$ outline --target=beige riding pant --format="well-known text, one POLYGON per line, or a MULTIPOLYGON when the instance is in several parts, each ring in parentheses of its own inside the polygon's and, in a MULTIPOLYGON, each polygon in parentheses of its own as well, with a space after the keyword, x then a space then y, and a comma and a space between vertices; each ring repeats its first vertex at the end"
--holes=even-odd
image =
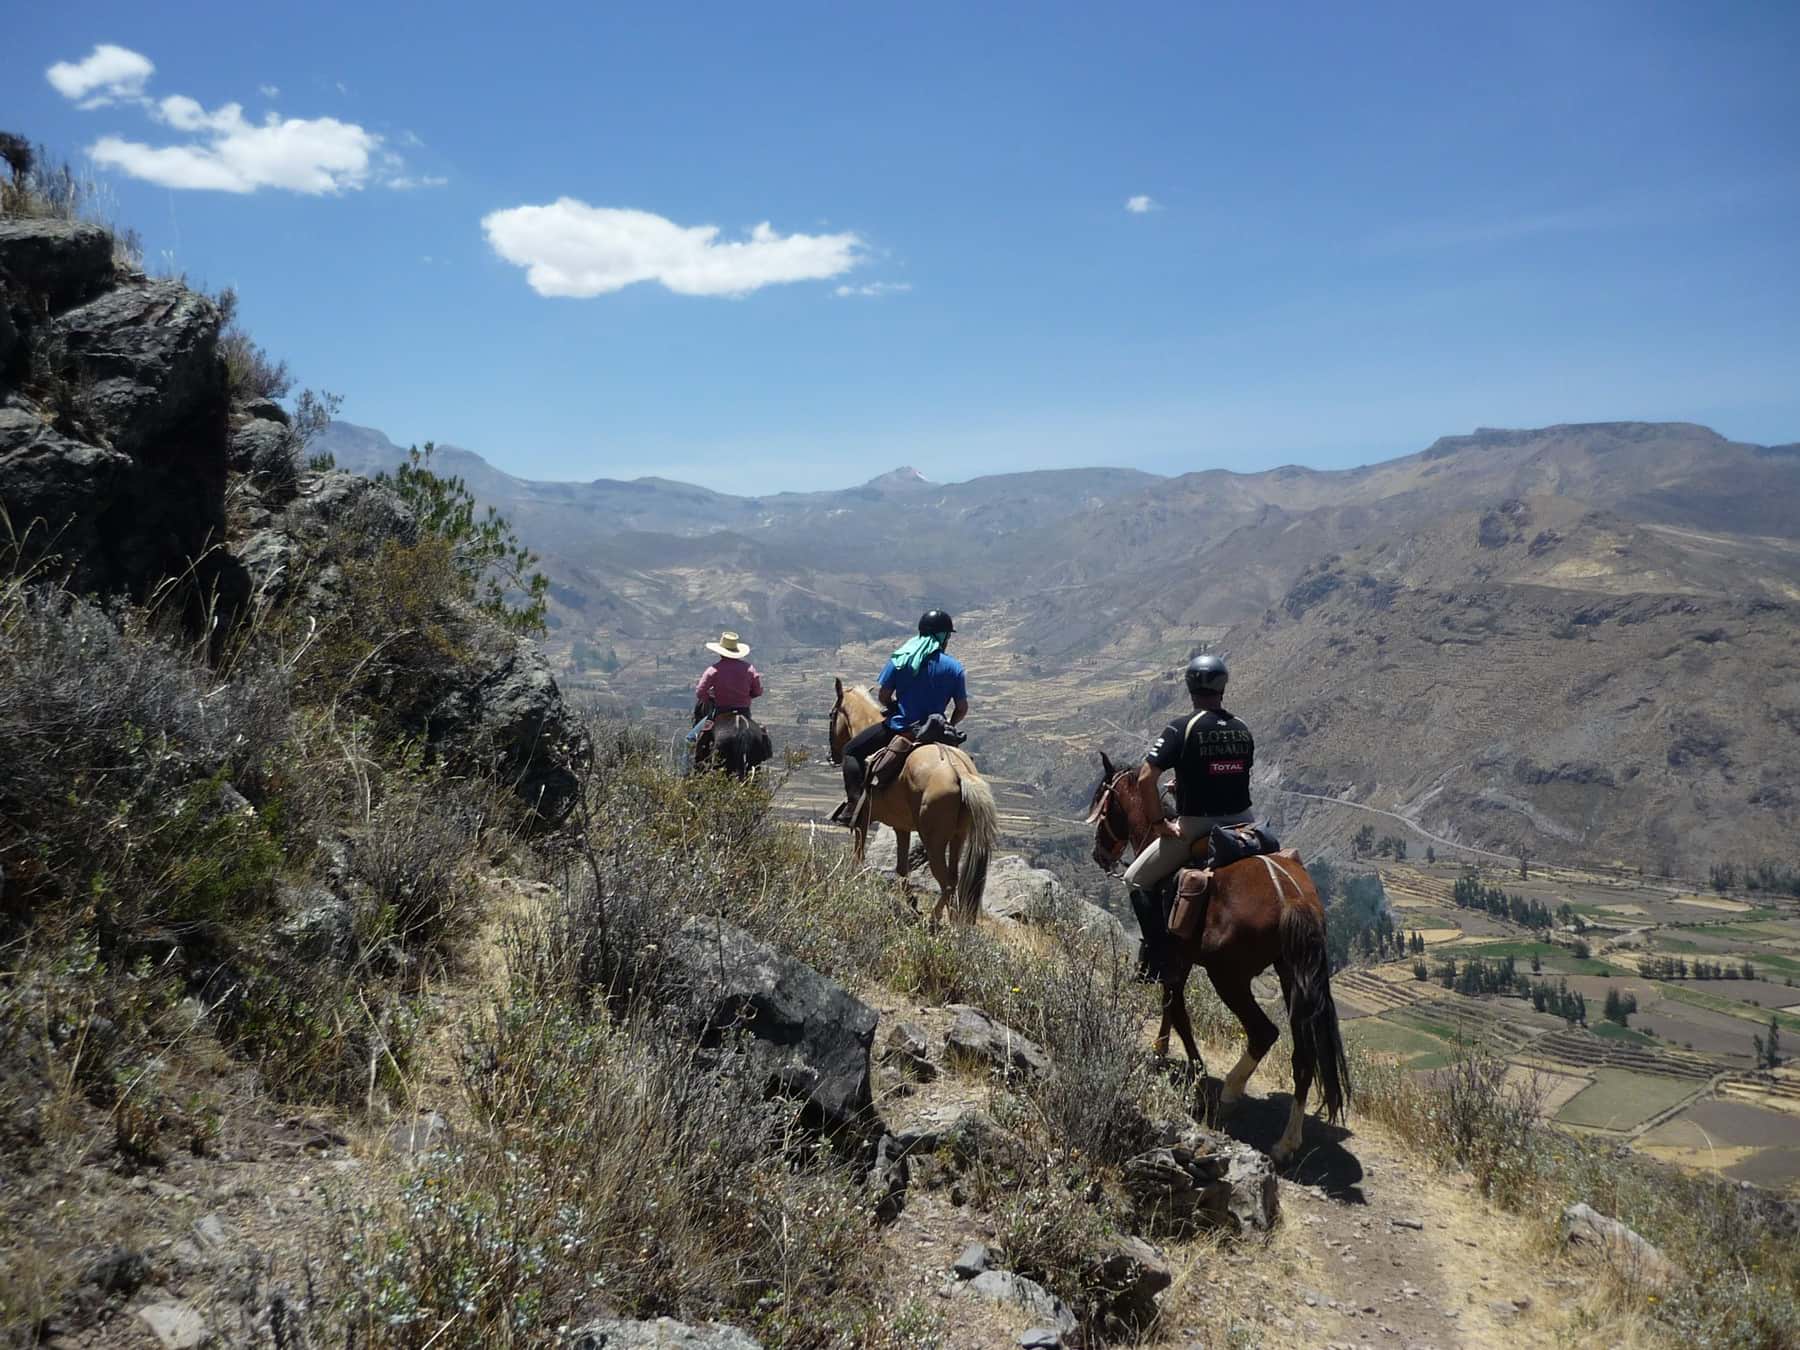
POLYGON ((1196 847, 1205 844, 1213 825, 1247 824, 1254 820, 1254 813, 1249 811, 1233 815, 1207 816, 1182 816, 1177 820, 1178 838, 1159 837, 1137 855, 1123 875, 1128 886, 1151 891, 1189 861, 1196 847))

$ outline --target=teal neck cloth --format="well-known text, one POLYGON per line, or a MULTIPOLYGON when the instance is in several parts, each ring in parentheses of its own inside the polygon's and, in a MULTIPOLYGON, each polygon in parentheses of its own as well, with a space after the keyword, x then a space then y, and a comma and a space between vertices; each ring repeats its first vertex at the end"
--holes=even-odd
POLYGON ((918 636, 908 641, 891 655, 896 672, 916 672, 936 653, 943 650, 945 643, 945 636, 938 634, 918 636))

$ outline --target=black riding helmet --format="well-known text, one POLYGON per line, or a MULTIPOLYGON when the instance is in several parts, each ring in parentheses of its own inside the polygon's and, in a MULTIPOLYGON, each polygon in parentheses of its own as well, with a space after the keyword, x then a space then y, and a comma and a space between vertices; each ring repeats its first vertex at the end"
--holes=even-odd
POLYGON ((931 609, 924 613, 918 621, 918 632, 919 636, 940 635, 947 636, 955 631, 951 616, 940 609, 931 609))
POLYGON ((1224 660, 1216 654, 1207 653, 1196 656, 1190 660, 1185 671, 1185 682, 1190 694, 1205 692, 1223 694, 1230 676, 1224 660))

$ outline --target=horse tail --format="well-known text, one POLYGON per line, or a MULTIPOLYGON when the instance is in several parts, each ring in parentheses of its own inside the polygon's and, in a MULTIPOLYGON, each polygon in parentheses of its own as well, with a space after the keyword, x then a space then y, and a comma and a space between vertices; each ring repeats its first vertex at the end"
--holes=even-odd
POLYGON ((969 818, 969 828, 957 881, 957 913, 963 921, 972 923, 978 915, 987 880, 991 856, 998 836, 997 814, 991 790, 986 781, 978 776, 966 775, 960 778, 961 803, 969 818))
POLYGON ((1289 1022, 1297 1064, 1309 1063, 1320 1084, 1329 1122, 1338 1123, 1351 1092, 1348 1067, 1338 1016, 1330 987, 1330 967, 1324 910, 1314 895, 1288 902, 1284 893, 1280 927, 1281 953, 1290 973, 1289 1022))

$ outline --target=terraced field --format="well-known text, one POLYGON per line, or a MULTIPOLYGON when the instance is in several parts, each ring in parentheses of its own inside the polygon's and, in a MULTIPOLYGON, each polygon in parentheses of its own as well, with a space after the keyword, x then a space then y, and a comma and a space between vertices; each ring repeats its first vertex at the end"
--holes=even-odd
POLYGON ((1432 969, 1446 959, 1512 959, 1523 974, 1537 961, 1540 980, 1583 994, 1589 1019, 1584 1028, 1536 1013, 1520 997, 1464 997, 1412 976, 1413 958, 1338 974, 1353 1040, 1419 1071, 1439 1067, 1470 1044, 1496 1049, 1512 1061, 1517 1080, 1542 1096, 1544 1112, 1568 1128, 1617 1135, 1632 1147, 1679 1165, 1800 1192, 1800 1067, 1756 1070, 1754 1040, 1775 1016, 1787 1051, 1800 1043, 1800 906, 1758 897, 1704 895, 1637 876, 1626 869, 1532 869, 1528 879, 1498 867, 1483 872, 1482 883, 1574 912, 1582 928, 1534 934, 1484 912, 1456 908, 1451 892, 1460 869, 1445 862, 1377 863, 1400 928, 1425 935, 1432 969), (1664 980, 1643 974, 1670 956, 1755 967, 1753 978, 1664 980), (1602 1020, 1608 992, 1630 995, 1638 1004, 1626 1027, 1602 1020))

